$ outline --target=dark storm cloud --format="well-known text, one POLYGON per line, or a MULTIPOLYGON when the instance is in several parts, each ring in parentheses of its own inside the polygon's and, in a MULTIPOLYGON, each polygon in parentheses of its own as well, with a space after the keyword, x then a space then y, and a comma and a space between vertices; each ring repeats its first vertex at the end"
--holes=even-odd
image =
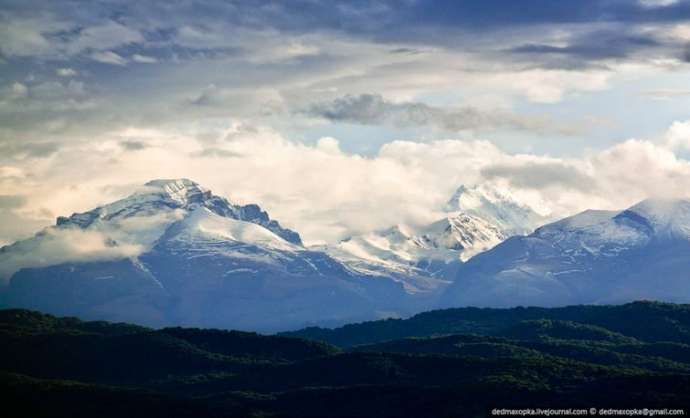
MULTIPOLYGON (((320 1, 306 0, 283 2, 265 0, 249 1, 180 1, 172 3, 165 1, 57 1, 53 2, 12 0, 4 2, 5 15, 39 15, 42 11, 77 24, 66 28, 53 28, 50 37, 77 38, 90 26, 107 19, 126 28, 137 29, 145 40, 154 43, 174 39, 186 26, 200 31, 211 30, 216 23, 229 27, 242 27, 261 30, 270 29, 294 33, 304 33, 327 30, 384 41, 406 41, 424 44, 462 45, 462 39, 444 34, 457 32, 485 32, 537 25, 556 25, 604 23, 639 24, 682 21, 690 18, 690 1, 681 1, 661 7, 650 7, 634 0, 589 0, 567 1, 540 0, 518 1, 490 0, 425 0, 421 1, 377 0, 320 1)), ((125 42, 130 47, 137 42, 125 42)), ((576 48, 589 49, 582 44, 576 48)))
POLYGON ((318 33, 336 37, 349 37, 373 42, 394 44, 390 53, 414 55, 426 47, 441 47, 448 50, 506 55, 526 55, 532 66, 575 68, 606 59, 628 57, 639 51, 658 51, 682 59, 688 55, 681 45, 670 45, 638 30, 643 26, 686 21, 690 19, 690 0, 654 6, 652 1, 614 0, 589 0, 567 1, 539 0, 512 1, 496 0, 371 0, 326 1, 298 0, 289 2, 269 1, 182 0, 177 2, 105 0, 96 1, 68 0, 49 2, 34 0, 8 0, 0 8, 0 36, 3 40, 0 51, 5 60, 27 56, 63 58, 78 56, 85 62, 99 64, 98 72, 118 70, 107 66, 120 67, 141 64, 255 55, 262 48, 243 37, 242 33, 267 33, 299 36, 318 33), (573 34, 564 44, 550 44, 545 27, 573 34))
MULTIPOLYGON (((453 132, 468 129, 509 129, 554 132, 553 124, 547 120, 468 106, 448 110, 422 103, 390 103, 370 92, 393 98, 392 89, 407 89, 422 96, 428 73, 439 88, 461 89, 464 75, 480 78, 482 73, 517 73, 535 68, 576 70, 611 69, 608 60, 689 59, 685 44, 668 36, 666 24, 690 20, 690 0, 653 8, 632 0, 589 0, 567 1, 543 0, 346 0, 244 1, 213 0, 145 1, 123 0, 4 0, 0 6, 0 126, 0 141, 16 144, 0 150, 7 155, 27 153, 33 156, 51 155, 59 148, 43 141, 78 141, 104 130, 128 126, 152 126, 208 117, 265 118, 274 108, 293 116, 324 92, 355 95, 312 107, 308 113, 333 121, 349 121, 357 123, 429 126, 453 132)), ((519 93, 559 100, 563 92, 580 89, 575 81, 553 81, 546 93, 534 93, 542 82, 535 77, 516 83, 519 93)), ((126 150, 135 150, 137 145, 122 145, 126 150)))

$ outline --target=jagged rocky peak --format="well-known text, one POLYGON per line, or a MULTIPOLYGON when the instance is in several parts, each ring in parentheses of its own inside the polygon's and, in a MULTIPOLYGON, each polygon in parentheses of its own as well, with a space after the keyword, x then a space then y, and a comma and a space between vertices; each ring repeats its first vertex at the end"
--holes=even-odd
POLYGON ((499 227, 508 235, 520 235, 530 233, 537 227, 545 223, 549 218, 539 213, 532 207, 520 201, 507 190, 503 190, 487 185, 478 185, 472 186, 460 185, 444 207, 447 212, 460 212, 481 218, 499 227))
POLYGON ((200 203, 212 196, 211 192, 203 188, 197 183, 185 178, 180 179, 158 179, 147 182, 144 186, 159 192, 166 197, 177 202, 182 206, 188 205, 194 203, 200 203))
POLYGON ((82 228, 87 228, 95 222, 126 218, 134 216, 148 216, 171 211, 177 209, 191 210, 199 206, 205 206, 222 216, 233 215, 233 206, 226 199, 215 196, 208 190, 204 189, 198 184, 188 179, 160 179, 150 181, 126 198, 104 205, 83 213, 76 213, 68 217, 58 217, 56 226, 78 226, 82 228))
POLYGON ((169 214, 176 211, 180 213, 178 219, 199 208, 205 208, 219 216, 252 223, 263 226, 282 238, 294 244, 303 245, 298 233, 281 226, 256 204, 240 205, 235 204, 223 197, 215 195, 209 190, 189 179, 180 179, 158 179, 147 182, 143 187, 127 197, 112 203, 101 206, 87 212, 73 214, 68 217, 58 217, 56 223, 57 227, 73 227, 88 228, 97 223, 116 221, 132 217, 143 217, 169 214))

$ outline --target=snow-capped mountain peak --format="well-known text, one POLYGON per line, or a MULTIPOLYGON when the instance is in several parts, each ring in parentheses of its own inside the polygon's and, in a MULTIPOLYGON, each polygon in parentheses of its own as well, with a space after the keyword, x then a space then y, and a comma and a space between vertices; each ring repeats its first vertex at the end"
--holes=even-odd
MULTIPOLYGON (((194 241, 213 244, 214 241, 223 242, 230 241, 243 244, 247 244, 286 251, 293 251, 302 249, 302 247, 287 241, 265 227, 254 223, 221 216, 202 206, 194 209, 183 219, 178 222, 166 232, 168 239, 175 239, 179 241, 194 241)), ((202 246, 197 243, 197 247, 202 246)))
POLYGON ((124 256, 135 257, 150 250, 171 230, 184 224, 185 230, 190 236, 222 239, 284 249, 303 248, 299 234, 282 226, 257 205, 237 205, 188 179, 152 180, 127 197, 82 213, 75 213, 68 217, 58 217, 55 226, 49 227, 32 237, 2 248, 0 255, 0 284, 20 269, 76 261, 110 259, 124 256))
POLYGON ((690 263, 690 201, 679 199, 648 199, 621 211, 589 210, 541 227, 530 235, 511 238, 466 263, 458 272, 457 280, 444 297, 447 303, 483 306, 502 306, 531 305, 544 306, 589 303, 617 303, 640 299, 655 299, 677 301, 687 301, 690 296, 687 283, 690 263))
POLYGON ((428 225, 412 227, 405 225, 397 225, 384 229, 348 238, 333 246, 325 247, 328 253, 355 269, 368 272, 384 269, 440 277, 453 274, 458 264, 466 261, 477 254, 492 248, 510 236, 527 234, 546 220, 529 206, 521 203, 510 194, 487 186, 468 187, 461 184, 445 207, 446 216, 428 225))
POLYGON ((424 241, 431 244, 434 248, 457 251, 461 260, 465 261, 478 253, 493 247, 505 239, 506 235, 500 228, 479 217, 465 213, 460 212, 448 216, 428 226, 421 231, 421 236, 424 241))
POLYGON ((530 233, 548 219, 533 208, 515 198, 509 191, 483 185, 470 186, 460 185, 444 207, 447 212, 460 212, 481 218, 499 227, 508 235, 520 235, 530 233))
POLYGON ((304 248, 297 233, 282 227, 256 204, 238 205, 187 179, 150 181, 130 196, 85 212, 59 218, 57 224, 31 237, 0 249, 0 304, 97 319, 126 320, 159 326, 187 324, 252 329, 274 330, 301 326, 311 321, 338 321, 375 318, 382 312, 393 312, 397 315, 409 314, 414 309, 406 304, 412 293, 435 289, 434 283, 409 286, 401 275, 387 273, 370 275, 355 271, 324 253, 304 248))
POLYGON ((74 214, 69 217, 58 217, 57 222, 57 227, 100 228, 107 224, 113 225, 144 218, 152 219, 157 218, 175 221, 198 208, 202 207, 219 216, 226 218, 253 223, 263 227, 291 243, 301 245, 301 239, 297 233, 281 226, 277 221, 271 220, 267 213, 257 205, 251 204, 241 206, 231 202, 226 198, 215 195, 209 190, 188 179, 161 179, 147 182, 144 187, 127 197, 112 203, 101 206, 87 212, 74 214))
POLYGON ((334 246, 325 248, 331 255, 360 270, 369 271, 375 270, 376 266, 396 271, 408 271, 421 268, 423 270, 433 264, 432 271, 417 271, 422 274, 436 273, 440 267, 466 260, 478 253, 493 247, 506 238, 501 229, 481 218, 460 212, 451 214, 427 226, 414 228, 408 225, 399 224, 382 230, 347 238, 334 246))
POLYGON ((690 238, 690 201, 678 199, 647 199, 627 209, 620 211, 588 210, 575 215, 536 229, 534 236, 548 239, 554 242, 558 242, 561 247, 578 248, 584 253, 595 256, 606 256, 615 255, 625 249, 643 245, 653 238, 664 238, 674 237, 684 239, 690 238))
POLYGON ((670 235, 682 238, 686 238, 690 237, 690 201, 685 199, 657 199, 647 199, 618 214, 615 218, 620 222, 625 221, 638 224, 638 228, 648 229, 650 233, 670 235))
POLYGON ((181 206, 186 206, 195 203, 200 203, 206 198, 210 197, 210 192, 203 188, 198 184, 186 178, 180 179, 159 179, 150 181, 145 184, 145 187, 151 189, 152 192, 158 192, 165 198, 175 201, 181 206))

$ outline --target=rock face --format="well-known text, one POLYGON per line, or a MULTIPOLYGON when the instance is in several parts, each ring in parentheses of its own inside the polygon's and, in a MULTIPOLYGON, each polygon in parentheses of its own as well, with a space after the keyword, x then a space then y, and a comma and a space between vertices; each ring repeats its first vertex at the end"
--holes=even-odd
POLYGON ((2 248, 0 254, 1 273, 11 277, 2 295, 4 306, 29 308, 62 315, 76 315, 84 318, 126 321, 155 326, 180 325, 271 331, 293 328, 316 323, 326 324, 412 313, 430 303, 422 298, 412 298, 401 283, 385 275, 367 275, 352 269, 324 253, 304 248, 298 234, 282 226, 256 205, 236 205, 189 180, 151 180, 143 189, 127 198, 86 212, 58 218, 56 226, 48 228, 30 239, 2 248))
POLYGON ((570 304, 617 303, 643 299, 653 299, 674 302, 690 302, 690 200, 646 200, 624 211, 588 211, 539 228, 528 236, 512 237, 494 248, 471 259, 458 270, 455 282, 446 290, 441 306, 486 306, 501 307, 523 305, 548 306, 561 306, 570 304))

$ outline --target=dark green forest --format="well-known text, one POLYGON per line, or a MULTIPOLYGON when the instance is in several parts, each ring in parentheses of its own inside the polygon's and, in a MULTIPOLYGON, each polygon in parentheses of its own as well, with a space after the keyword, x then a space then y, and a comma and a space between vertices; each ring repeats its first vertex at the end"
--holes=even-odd
POLYGON ((640 302, 617 306, 577 306, 550 309, 540 308, 487 309, 465 308, 427 312, 405 320, 384 320, 348 325, 334 330, 314 328, 269 337, 245 332, 181 328, 151 329, 133 325, 83 321, 22 310, 0 310, 0 383, 4 401, 4 416, 13 417, 353 417, 483 417, 493 408, 583 408, 600 407, 681 408, 690 406, 690 305, 640 302))

